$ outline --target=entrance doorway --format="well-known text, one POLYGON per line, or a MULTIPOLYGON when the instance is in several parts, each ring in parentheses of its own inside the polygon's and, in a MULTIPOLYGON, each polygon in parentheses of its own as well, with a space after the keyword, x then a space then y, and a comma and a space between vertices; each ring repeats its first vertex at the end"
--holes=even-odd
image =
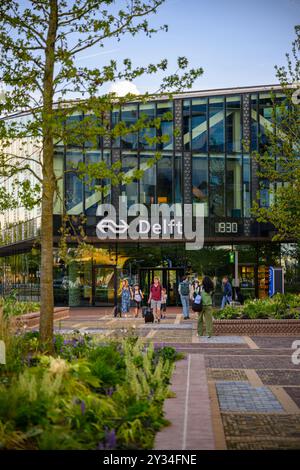
POLYGON ((93 268, 93 280, 92 284, 93 288, 92 295, 92 302, 93 306, 110 306, 116 304, 117 292, 117 273, 116 266, 109 266, 95 265, 93 268))
POLYGON ((158 277, 160 279, 162 286, 166 288, 168 297, 167 304, 173 306, 180 305, 180 301, 178 291, 178 285, 180 280, 184 273, 184 268, 158 268, 155 267, 151 268, 139 268, 139 277, 141 288, 143 291, 146 299, 149 297, 150 287, 153 281, 154 277, 158 277))

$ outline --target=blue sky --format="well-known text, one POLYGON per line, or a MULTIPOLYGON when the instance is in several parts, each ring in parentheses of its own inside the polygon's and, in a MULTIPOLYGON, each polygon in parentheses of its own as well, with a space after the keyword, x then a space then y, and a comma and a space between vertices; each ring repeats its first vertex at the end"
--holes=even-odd
MULTIPOLYGON (((129 56, 134 63, 139 65, 157 61, 166 56, 170 62, 170 71, 175 71, 175 60, 177 56, 187 55, 192 67, 203 66, 204 75, 195 82, 193 89, 204 89, 277 83, 273 66, 285 64, 285 53, 291 51, 291 43, 294 38, 294 26, 300 23, 300 0, 167 0, 154 19, 154 24, 169 24, 169 32, 155 34, 150 40, 142 35, 134 38, 126 37, 118 43, 111 43, 107 53, 81 60, 87 64, 91 59, 95 63, 104 64, 108 58, 122 59, 129 56)), ((159 77, 144 77, 135 82, 140 91, 158 89, 159 77)))

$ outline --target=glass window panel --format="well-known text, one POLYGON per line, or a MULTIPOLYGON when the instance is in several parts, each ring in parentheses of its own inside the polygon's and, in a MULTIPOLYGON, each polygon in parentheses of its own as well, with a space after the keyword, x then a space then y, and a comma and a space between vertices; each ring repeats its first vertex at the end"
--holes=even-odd
POLYGON ((242 169, 242 159, 240 155, 227 155, 226 170, 226 180, 227 214, 228 217, 242 217, 242 180, 243 176, 242 169))
MULTIPOLYGON (((126 105, 122 107, 121 112, 121 121, 125 124, 127 128, 129 128, 136 123, 138 114, 137 115, 138 111, 137 105, 126 105)), ((126 149, 137 149, 137 139, 138 133, 136 132, 132 132, 134 133, 129 133, 125 135, 121 136, 121 146, 126 149)))
MULTIPOLYGON (((127 196, 127 201, 128 207, 134 204, 139 202, 138 199, 138 181, 134 179, 130 183, 121 185, 121 196, 127 196)), ((138 169, 138 159, 136 154, 122 154, 122 170, 125 174, 125 178, 132 178, 134 171, 138 169)))
POLYGON ((140 118, 143 114, 145 117, 146 115, 149 120, 153 120, 155 117, 155 104, 153 103, 147 103, 145 104, 140 104, 139 108, 140 118))
POLYGON ((55 194, 54 205, 54 214, 62 214, 63 206, 62 208, 63 193, 63 189, 64 161, 64 147, 62 146, 55 146, 54 155, 54 172, 57 178, 61 177, 60 178, 57 182, 57 189, 59 194, 55 194))
POLYGON ((77 173, 78 163, 83 161, 83 155, 82 151, 76 149, 72 150, 68 149, 66 153, 66 165, 67 171, 65 176, 66 192, 66 208, 68 213, 76 215, 83 212, 83 181, 78 177, 77 173))
MULTIPOLYGON (((99 203, 101 204, 102 196, 100 191, 96 191, 95 186, 96 184, 100 185, 100 180, 93 179, 89 184, 87 180, 85 183, 85 211, 86 215, 96 215, 96 211, 99 203)), ((85 157, 85 161, 87 165, 91 164, 95 164, 101 161, 101 151, 87 151, 85 157)))
POLYGON ((256 151, 258 147, 257 145, 258 139, 258 99, 257 94, 253 94, 255 95, 251 95, 251 149, 252 151, 256 151))
POLYGON ((206 217, 208 214, 208 159, 207 155, 193 154, 192 163, 192 183, 193 201, 196 203, 205 203, 204 209, 204 213, 206 217))
MULTIPOLYGON (((105 185, 105 189, 103 193, 102 194, 102 198, 104 203, 109 203, 111 200, 111 185, 109 179, 103 179, 103 185, 105 185)), ((102 157, 108 168, 110 168, 111 164, 111 155, 110 151, 103 151, 102 157)))
POLYGON ((157 105, 157 117, 159 117, 164 120, 165 118, 166 120, 166 113, 170 113, 173 114, 173 103, 170 101, 165 101, 163 102, 158 102, 157 105))
POLYGON ((140 167, 144 172, 142 177, 140 180, 140 203, 148 205, 155 203, 156 174, 156 165, 151 165, 151 162, 154 157, 154 154, 148 154, 140 153, 140 167))
MULTIPOLYGON (((120 119, 120 109, 118 108, 113 108, 111 117, 112 125, 112 129, 119 123, 120 119)), ((117 137, 113 140, 112 145, 114 147, 120 147, 120 137, 117 137)))
POLYGON ((211 152, 224 152, 224 97, 217 97, 209 99, 209 143, 211 152))
POLYGON ((251 181, 250 164, 250 160, 249 155, 244 155, 243 158, 243 195, 244 217, 250 217, 251 215, 251 181))
POLYGON ((67 137, 66 144, 69 146, 76 148, 80 147, 81 148, 83 144, 83 140, 81 130, 81 126, 80 122, 81 122, 83 118, 83 114, 74 113, 73 115, 69 115, 66 120, 65 124, 66 128, 66 133, 67 137))
POLYGON ((240 96, 235 96, 231 97, 226 97, 226 136, 227 152, 230 153, 241 152, 241 101, 240 96))
POLYGON ((160 125, 160 127, 157 131, 157 135, 161 137, 162 136, 166 137, 167 135, 168 139, 167 141, 160 144, 158 144, 158 149, 161 150, 173 150, 173 122, 163 121, 162 121, 160 125))
POLYGON ((155 139, 156 135, 156 128, 145 128, 140 131, 139 132, 139 148, 142 150, 155 150, 156 146, 156 145, 155 141, 151 142, 152 141, 148 139, 155 139))
POLYGON ((161 159, 157 163, 157 203, 165 203, 169 204, 173 203, 172 186, 172 157, 170 156, 163 155, 161 159))
POLYGON ((217 216, 221 217, 225 216, 225 184, 224 180, 225 166, 225 160, 224 155, 218 155, 210 154, 210 175, 209 179, 210 183, 210 214, 213 216, 217 216))

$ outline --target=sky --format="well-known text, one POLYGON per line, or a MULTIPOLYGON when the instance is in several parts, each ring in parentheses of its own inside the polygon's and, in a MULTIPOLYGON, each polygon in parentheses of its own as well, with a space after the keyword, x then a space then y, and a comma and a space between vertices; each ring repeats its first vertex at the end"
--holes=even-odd
MULTIPOLYGON (((192 89, 197 90, 277 83, 274 66, 286 64, 285 54, 291 51, 292 42, 295 38, 294 27, 300 23, 300 0, 165 0, 164 6, 160 7, 157 14, 149 18, 150 25, 157 26, 167 24, 170 31, 158 33, 149 38, 141 33, 135 37, 123 36, 120 42, 110 39, 103 49, 95 47, 77 56, 77 65, 96 67, 101 67, 113 59, 119 62, 126 58, 130 58, 135 66, 145 66, 149 63, 156 63, 166 57, 169 61, 169 73, 174 73, 176 69, 176 57, 185 56, 189 59, 190 67, 203 67, 204 73, 194 84, 192 89)), ((153 92, 159 89, 163 74, 159 73, 155 76, 144 76, 138 79, 129 87, 127 83, 119 83, 112 89, 123 94, 130 92, 153 92)), ((125 0, 115 0, 115 8, 124 6, 125 0)), ((106 85, 99 92, 100 94, 112 90, 111 85, 106 85)), ((20 0, 20 6, 28 5, 28 0, 20 0)))
MULTIPOLYGON (((300 23, 300 0, 168 0, 153 19, 153 25, 168 24, 170 31, 156 34, 150 39, 141 34, 135 38, 125 37, 118 43, 112 42, 110 47, 100 55, 90 58, 82 58, 81 61, 87 64, 91 60, 95 63, 103 64, 109 58, 122 59, 129 56, 136 65, 145 65, 149 62, 156 62, 165 57, 169 59, 170 72, 174 72, 176 65, 176 57, 185 56, 189 59, 191 67, 203 67, 204 73, 193 85, 194 90, 253 85, 260 85, 277 83, 274 66, 286 64, 285 54, 291 50, 291 44, 295 37, 294 26, 300 23)), ((140 92, 153 91, 159 87, 160 75, 156 77, 144 77, 134 82, 140 92)))

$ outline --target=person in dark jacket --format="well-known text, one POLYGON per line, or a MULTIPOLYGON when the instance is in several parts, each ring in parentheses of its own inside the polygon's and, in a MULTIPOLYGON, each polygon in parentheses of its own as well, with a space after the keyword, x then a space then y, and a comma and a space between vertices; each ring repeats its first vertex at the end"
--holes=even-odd
POLYGON ((222 298, 221 309, 223 309, 227 303, 228 305, 232 300, 232 287, 227 276, 224 276, 222 280, 223 292, 223 296, 222 298))

